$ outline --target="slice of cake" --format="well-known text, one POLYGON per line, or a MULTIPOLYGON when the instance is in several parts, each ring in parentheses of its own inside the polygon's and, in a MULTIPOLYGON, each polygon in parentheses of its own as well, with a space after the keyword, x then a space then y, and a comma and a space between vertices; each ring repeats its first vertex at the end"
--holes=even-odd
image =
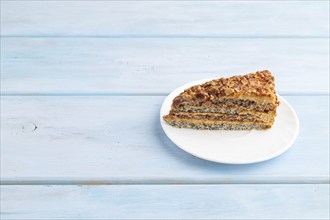
POLYGON ((273 125, 276 114, 276 109, 279 103, 275 90, 274 79, 269 70, 266 70, 244 75, 227 78, 222 78, 214 80, 198 85, 193 86, 187 89, 178 96, 174 98, 169 114, 162 118, 169 124, 176 127, 183 128, 218 130, 245 130, 256 129, 261 130, 270 128, 273 125))

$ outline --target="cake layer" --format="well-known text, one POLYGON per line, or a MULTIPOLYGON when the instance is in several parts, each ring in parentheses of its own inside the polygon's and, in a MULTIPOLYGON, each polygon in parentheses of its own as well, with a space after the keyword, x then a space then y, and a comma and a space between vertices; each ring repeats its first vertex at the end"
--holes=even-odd
POLYGON ((183 111, 189 111, 190 109, 203 108, 213 108, 215 109, 220 108, 231 109, 246 110, 250 110, 266 112, 270 111, 275 110, 278 104, 276 101, 276 103, 268 102, 257 102, 256 100, 248 99, 239 99, 226 98, 222 99, 219 99, 211 100, 204 102, 200 103, 192 102, 184 102, 184 101, 179 105, 172 104, 172 109, 175 109, 183 111))
POLYGON ((270 128, 272 125, 272 123, 258 122, 253 122, 231 121, 222 121, 216 120, 194 119, 183 119, 175 118, 169 117, 171 118, 164 118, 165 121, 169 124, 175 127, 182 128, 189 128, 201 130, 249 130, 253 129, 262 130, 270 128))
POLYGON ((212 113, 208 112, 208 113, 201 112, 197 112, 191 113, 193 112, 179 112, 171 111, 169 115, 166 117, 171 117, 189 119, 208 119, 215 120, 236 121, 240 121, 261 122, 271 122, 275 119, 275 114, 264 114, 266 113, 260 114, 249 114, 251 113, 245 114, 232 114, 216 113, 212 113))
POLYGON ((263 111, 249 110, 238 108, 233 107, 223 108, 215 106, 206 107, 200 106, 192 106, 190 107, 186 107, 178 109, 174 108, 172 108, 171 112, 187 112, 191 113, 195 112, 204 113, 222 113, 227 114, 246 115, 256 115, 260 116, 265 115, 276 115, 276 109, 268 111, 263 111))

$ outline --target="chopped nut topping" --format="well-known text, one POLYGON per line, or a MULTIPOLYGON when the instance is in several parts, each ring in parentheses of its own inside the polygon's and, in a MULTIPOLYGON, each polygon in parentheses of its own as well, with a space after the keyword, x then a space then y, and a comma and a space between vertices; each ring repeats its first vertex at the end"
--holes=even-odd
POLYGON ((183 98, 180 96, 178 96, 174 98, 173 102, 173 106, 175 107, 179 107, 183 102, 183 98))
POLYGON ((253 94, 259 96, 270 96, 275 93, 274 84, 274 78, 268 70, 259 71, 245 75, 239 76, 235 76, 227 78, 222 78, 210 81, 203 84, 194 86, 187 89, 182 93, 180 94, 180 98, 177 97, 173 102, 173 107, 178 106, 185 102, 194 100, 201 103, 205 102, 212 97, 212 99, 219 98, 225 96, 232 96, 238 94, 253 94))
POLYGON ((199 90, 196 94, 196 96, 197 100, 201 102, 205 102, 208 98, 209 97, 208 93, 200 91, 199 90))
POLYGON ((234 93, 234 89, 230 88, 226 88, 225 91, 226 95, 230 95, 230 94, 234 93))

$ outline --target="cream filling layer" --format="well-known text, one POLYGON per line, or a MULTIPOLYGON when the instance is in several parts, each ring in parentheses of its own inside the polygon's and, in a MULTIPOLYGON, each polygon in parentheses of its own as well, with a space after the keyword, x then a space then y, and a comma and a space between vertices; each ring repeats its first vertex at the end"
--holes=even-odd
POLYGON ((232 125, 239 124, 244 124, 248 125, 253 124, 263 125, 268 126, 266 125, 271 125, 274 123, 272 122, 248 122, 236 121, 218 120, 214 120, 196 119, 186 119, 180 118, 173 116, 175 117, 164 117, 164 120, 169 122, 172 121, 184 122, 188 123, 199 124, 234 124, 232 125))

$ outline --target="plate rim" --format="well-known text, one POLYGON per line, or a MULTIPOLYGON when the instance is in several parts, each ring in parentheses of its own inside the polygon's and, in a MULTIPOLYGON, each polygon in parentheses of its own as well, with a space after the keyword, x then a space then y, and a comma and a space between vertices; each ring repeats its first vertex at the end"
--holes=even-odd
POLYGON ((167 137, 178 147, 187 153, 188 153, 196 157, 204 160, 211 161, 216 163, 227 164, 238 165, 258 163, 272 159, 279 156, 285 152, 292 147, 297 138, 299 134, 300 128, 300 122, 297 114, 293 107, 292 107, 286 99, 277 93, 276 94, 279 98, 282 103, 283 101, 293 114, 295 121, 297 124, 297 128, 290 142, 285 145, 287 146, 283 148, 279 151, 276 151, 275 153, 264 156, 254 160, 240 162, 220 160, 217 160, 196 154, 195 153, 190 151, 184 147, 180 146, 176 141, 172 139, 164 127, 165 123, 166 123, 163 118, 162 111, 165 106, 165 103, 169 97, 175 94, 179 95, 178 94, 185 89, 193 85, 199 84, 215 79, 213 78, 209 78, 205 79, 197 80, 190 82, 178 87, 168 94, 163 101, 163 102, 160 109, 160 123, 163 130, 167 137))

